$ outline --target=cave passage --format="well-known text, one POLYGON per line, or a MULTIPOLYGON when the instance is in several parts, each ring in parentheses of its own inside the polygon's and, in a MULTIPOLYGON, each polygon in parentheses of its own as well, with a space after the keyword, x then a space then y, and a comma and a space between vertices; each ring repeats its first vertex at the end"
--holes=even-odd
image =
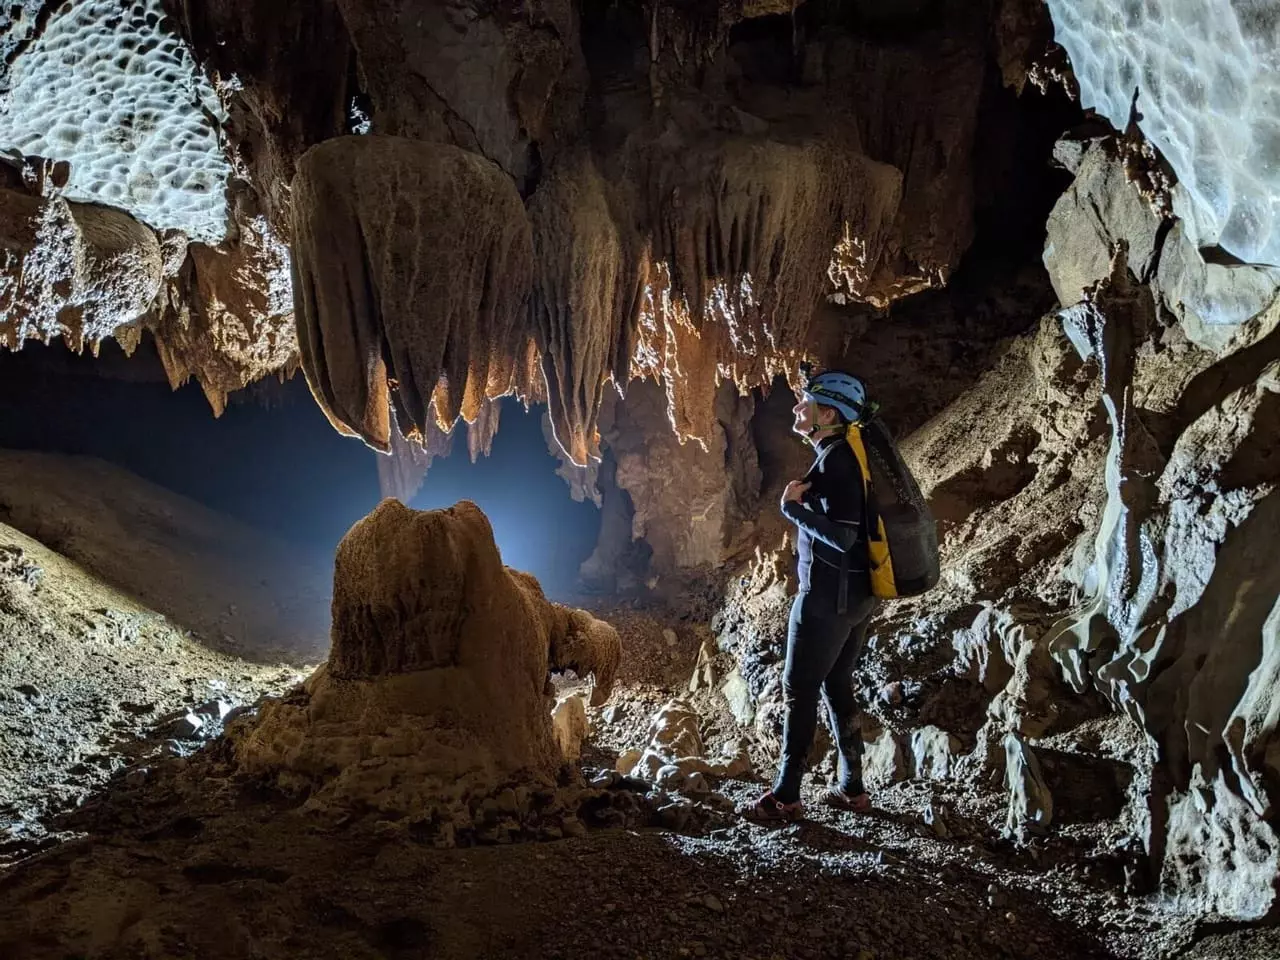
MULTIPOLYGON (((28 343, 21 351, 0 353, 0 448, 97 457, 313 554, 318 565, 328 565, 339 539, 380 500, 375 454, 358 441, 337 435, 315 404, 301 375, 284 382, 269 378, 234 396, 223 416, 215 420, 200 389, 193 382, 171 392, 150 339, 129 359, 113 340, 103 343, 99 357, 75 354, 60 344, 28 343)), ((590 503, 573 503, 542 435, 539 410, 526 411, 510 400, 491 456, 472 464, 465 455, 437 459, 411 505, 420 509, 450 506, 463 497, 475 500, 489 515, 505 562, 536 575, 550 593, 564 595, 574 590, 579 565, 592 551, 599 529, 599 511, 590 503)))

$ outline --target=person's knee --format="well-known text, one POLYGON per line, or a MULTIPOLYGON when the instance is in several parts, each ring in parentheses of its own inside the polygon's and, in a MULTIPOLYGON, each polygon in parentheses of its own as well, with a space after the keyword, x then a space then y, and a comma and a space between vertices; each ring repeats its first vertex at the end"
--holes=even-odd
POLYGON ((832 710, 838 714, 845 715, 857 712, 857 700, 853 690, 852 683, 844 680, 838 681, 826 680, 822 686, 822 693, 832 710))
POLYGON ((801 674, 789 670, 784 673, 782 680, 782 693, 784 703, 790 706, 797 704, 803 704, 810 701, 816 704, 819 694, 820 684, 816 681, 806 678, 801 674))

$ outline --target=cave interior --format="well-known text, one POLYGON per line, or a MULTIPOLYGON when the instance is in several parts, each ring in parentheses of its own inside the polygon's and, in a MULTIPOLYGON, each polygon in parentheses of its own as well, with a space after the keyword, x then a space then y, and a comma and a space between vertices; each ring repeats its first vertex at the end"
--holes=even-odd
POLYGON ((1280 16, 1266 4, 1027 0, 13 0, 0 15, 0 959, 555 958, 1280 958, 1280 254, 1280 16), (940 576, 923 594, 878 602, 853 678, 869 813, 823 804, 839 753, 823 707, 795 822, 762 825, 745 815, 772 780, 784 746, 797 531, 778 504, 815 456, 792 422, 811 369, 859 377, 919 487, 938 540, 940 576))

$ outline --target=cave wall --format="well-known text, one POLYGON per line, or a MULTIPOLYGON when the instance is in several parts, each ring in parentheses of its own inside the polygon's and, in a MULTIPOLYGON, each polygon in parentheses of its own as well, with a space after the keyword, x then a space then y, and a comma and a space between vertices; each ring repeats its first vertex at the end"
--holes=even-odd
MULTIPOLYGON (((985 371, 903 441, 903 450, 929 498, 943 538, 943 580, 923 599, 890 604, 876 621, 876 651, 860 674, 871 694, 871 716, 864 725, 870 775, 882 783, 914 776, 1005 793, 1008 837, 1022 843, 1042 835, 1092 837, 1134 892, 1160 891, 1164 904, 1192 916, 1261 920, 1274 913, 1279 873, 1274 818, 1277 780, 1275 629, 1280 590, 1271 546, 1277 529, 1277 282, 1266 268, 1206 261, 1160 203, 1124 137, 1086 132, 1063 139, 1057 155, 1076 175, 1050 216, 1043 263, 1061 300, 1032 331, 1006 339, 985 371)), ((765 743, 776 742, 788 558, 769 555, 730 588, 716 623, 721 649, 732 655, 751 692, 755 732, 765 743)))
MULTIPOLYGON (((228 167, 226 237, 194 236, 77 197, 64 159, 16 154, 0 162, 0 332, 7 346, 62 336, 77 350, 113 335, 127 346, 151 329, 172 383, 197 376, 215 409, 254 378, 300 368, 333 426, 393 455, 382 471, 386 489, 411 490, 458 422, 467 422, 472 456, 492 442, 500 396, 548 404, 547 433, 574 494, 599 500, 607 518, 588 576, 604 584, 678 582, 760 554, 751 575, 731 583, 720 622, 722 647, 738 657, 762 734, 772 731, 787 560, 773 503, 806 454, 787 437, 787 385, 805 356, 862 372, 887 407, 936 510, 944 538, 945 580, 923 601, 889 607, 878 625, 886 650, 940 649, 945 666, 922 681, 912 715, 877 732, 877 749, 918 773, 1004 784, 1010 836, 1023 839, 1071 816, 1070 771, 1124 768, 1117 816, 1142 852, 1136 868, 1189 912, 1255 919, 1274 909, 1278 841, 1272 804, 1280 783, 1275 695, 1277 584, 1269 550, 1277 519, 1278 271, 1201 246, 1211 240, 1267 260, 1244 193, 1220 224, 1189 205, 1214 178, 1095 118, 1055 148, 1063 189, 1045 224, 1043 272, 981 254, 982 229, 1015 220, 1021 243, 1037 226, 999 162, 1018 148, 999 136, 1014 95, 1053 83, 1103 103, 1116 128, 1144 120, 1103 88, 1126 70, 1096 69, 1072 13, 1050 2, 1061 39, 1083 64, 1078 87, 1051 50, 1044 7, 1025 0, 869 10, 865 4, 483 2, 162 0, 168 20, 148 27, 181 35, 211 84, 228 167), (1081 753, 1085 726, 1105 726, 1116 756, 1081 753)), ((0 28, 6 85, 52 15, 20 3, 0 28)), ((1160 98, 1146 126, 1169 123, 1160 98)))

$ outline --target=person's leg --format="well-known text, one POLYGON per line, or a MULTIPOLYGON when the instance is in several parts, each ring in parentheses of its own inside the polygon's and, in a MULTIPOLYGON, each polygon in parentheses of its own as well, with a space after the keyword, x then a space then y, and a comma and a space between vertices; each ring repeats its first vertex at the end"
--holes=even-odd
POLYGON ((779 803, 790 804, 798 801, 805 763, 816 729, 819 691, 844 646, 852 619, 835 613, 834 600, 801 592, 793 602, 789 623, 787 656, 783 676, 783 690, 785 709, 782 759, 772 792, 779 803), (822 609, 823 603, 832 606, 830 612, 822 609))
POLYGON ((838 761, 837 790, 848 797, 853 798, 865 793, 862 779, 863 745, 860 726, 860 708, 854 692, 852 675, 864 651, 868 627, 876 606, 874 598, 866 598, 864 601, 854 604, 851 611, 856 619, 831 669, 823 681, 822 690, 829 714, 831 731, 837 747, 838 761))

